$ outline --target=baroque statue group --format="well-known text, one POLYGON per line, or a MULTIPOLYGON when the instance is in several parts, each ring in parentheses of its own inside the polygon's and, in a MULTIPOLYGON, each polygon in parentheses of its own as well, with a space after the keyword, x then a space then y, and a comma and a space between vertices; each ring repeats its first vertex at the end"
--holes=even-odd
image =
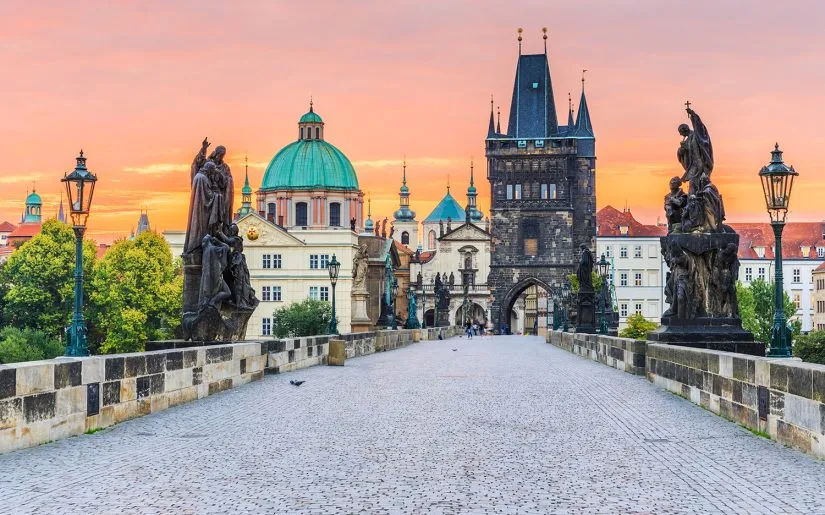
POLYGON ((724 224, 725 214, 722 196, 711 180, 714 163, 713 148, 708 128, 687 101, 686 110, 691 125, 682 124, 677 128, 682 140, 677 151, 677 157, 684 171, 683 175, 670 179, 670 192, 663 198, 669 233, 661 239, 661 253, 669 269, 664 289, 665 301, 671 307, 662 314, 662 326, 649 335, 651 340, 687 345, 692 342, 705 347, 760 354, 752 334, 742 329, 736 294, 736 283, 740 267, 738 258, 739 236, 730 226, 724 224))
POLYGON ((184 271, 183 327, 185 339, 205 342, 218 341, 236 341, 244 339, 249 318, 259 302, 251 285, 249 272, 243 252, 243 240, 233 219, 234 184, 230 169, 225 161, 226 147, 219 146, 207 156, 210 143, 205 138, 191 165, 191 191, 187 229, 183 251, 184 271))

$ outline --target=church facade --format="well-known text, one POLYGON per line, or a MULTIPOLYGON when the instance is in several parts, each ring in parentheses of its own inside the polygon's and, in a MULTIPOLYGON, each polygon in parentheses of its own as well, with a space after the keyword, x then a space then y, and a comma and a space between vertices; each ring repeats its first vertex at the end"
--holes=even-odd
POLYGON ((545 53, 528 55, 521 53, 521 36, 507 129, 505 133, 496 125, 492 108, 485 142, 488 178, 491 188, 491 224, 492 242, 489 286, 493 298, 492 313, 496 331, 508 331, 511 311, 522 293, 529 288, 538 287, 548 292, 556 290, 575 269, 581 244, 594 249, 596 233, 595 198, 595 138, 582 82, 582 92, 575 121, 572 106, 568 110, 567 125, 559 125, 547 55, 545 34, 545 53))

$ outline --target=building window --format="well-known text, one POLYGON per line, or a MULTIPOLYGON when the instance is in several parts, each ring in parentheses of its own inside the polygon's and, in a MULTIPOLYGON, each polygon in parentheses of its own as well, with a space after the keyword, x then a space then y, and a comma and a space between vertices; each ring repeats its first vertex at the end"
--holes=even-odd
POLYGON ((271 287, 269 286, 262 286, 261 291, 262 298, 261 300, 266 302, 267 301, 271 301, 271 287))
POLYGON ((628 284, 628 274, 626 273, 621 273, 620 276, 620 286, 627 286, 628 284))
POLYGON ((547 199, 548 197, 547 184, 541 184, 540 187, 540 198, 543 199, 547 199))
POLYGON ((281 286, 273 286, 272 289, 272 301, 278 302, 282 302, 281 286))
POLYGON ((793 283, 800 283, 801 281, 801 273, 800 269, 796 268, 794 269, 793 270, 793 283))
POLYGON ((409 234, 407 231, 403 231, 401 235, 401 243, 405 245, 409 245, 409 234))
POLYGON ((620 258, 627 258, 628 256, 628 250, 626 246, 622 246, 620 249, 620 258))
POLYGON ((763 267, 759 267, 758 270, 758 279, 763 281, 766 280, 766 275, 765 268, 763 267))
POLYGON ((540 199, 556 199, 556 184, 540 184, 540 199))
POLYGON ((746 267, 745 270, 745 281, 748 282, 752 281, 753 277, 752 268, 750 267, 746 267))
POLYGON ((282 263, 281 256, 280 254, 276 254, 272 256, 272 268, 278 269, 282 268, 282 263))
POLYGON ((528 219, 523 222, 523 251, 525 256, 536 256, 538 253, 538 241, 539 225, 537 221, 528 219))
POLYGON ((634 285, 637 286, 642 286, 642 274, 637 272, 637 273, 634 274, 634 285))
POLYGON ((825 247, 817 247, 816 252, 817 250, 817 256, 820 258, 825 258, 825 247))
POLYGON ((309 296, 311 299, 325 301, 329 301, 329 287, 325 286, 320 287, 316 286, 311 286, 309 289, 309 296))
POLYGON ((793 291, 793 301, 795 305, 797 310, 801 310, 801 292, 797 291, 793 291))
POLYGON ((341 203, 330 203, 329 208, 329 225, 337 227, 341 225, 341 218, 340 214, 341 210, 341 203))
POLYGON ((635 314, 640 315, 642 314, 642 304, 640 303, 636 303, 635 306, 635 314))
POLYGON ((612 256, 612 247, 608 246, 604 248, 605 252, 604 253, 606 258, 611 258, 612 256))
POLYGON ((262 268, 267 269, 271 268, 271 257, 273 257, 269 254, 263 254, 262 257, 262 268))
POLYGON ((627 317, 628 313, 627 307, 628 308, 626 303, 622 303, 621 305, 620 303, 620 316, 623 317, 627 317))
POLYGON ((642 256, 642 247, 638 245, 634 247, 634 258, 641 258, 642 256))
POLYGON ((329 254, 311 254, 309 263, 310 269, 324 269, 328 268, 329 258, 329 254))
POLYGON ((428 248, 431 250, 435 249, 436 235, 435 231, 431 230, 428 235, 428 248))
POLYGON ((261 334, 265 336, 270 336, 271 334, 272 323, 272 319, 267 317, 263 317, 262 320, 261 330, 261 334))
POLYGON ((320 139, 320 127, 316 127, 315 133, 315 137, 316 139, 320 139))
POLYGON ((508 200, 512 200, 513 198, 513 185, 508 184, 506 187, 506 197, 508 200))
POLYGON ((521 184, 517 184, 515 185, 514 198, 516 200, 520 200, 523 198, 522 195, 522 186, 521 184))
POLYGON ((276 211, 276 204, 274 203, 268 203, 267 206, 267 220, 274 223, 275 219, 276 211))
POLYGON ((304 130, 303 126, 300 130, 300 139, 305 139, 304 134, 304 130))
POLYGON ((298 202, 295 206, 295 215, 296 219, 295 221, 295 225, 300 226, 307 226, 308 214, 308 208, 306 202, 298 202))

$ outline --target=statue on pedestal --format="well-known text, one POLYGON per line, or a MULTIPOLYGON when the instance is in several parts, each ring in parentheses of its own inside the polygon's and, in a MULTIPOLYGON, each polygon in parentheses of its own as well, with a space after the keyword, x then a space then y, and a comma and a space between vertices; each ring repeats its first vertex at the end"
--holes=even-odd
POLYGON ((592 276, 594 261, 593 253, 584 243, 580 247, 581 252, 578 266, 576 270, 576 274, 579 284, 579 289, 577 299, 577 311, 576 332, 585 333, 595 333, 596 329, 595 304, 595 292, 592 280, 592 276))
POLYGON ((728 226, 723 224, 725 214, 721 195, 711 180, 714 163, 713 150, 708 129, 688 101, 686 111, 692 126, 681 124, 677 129, 682 138, 676 156, 684 170, 684 176, 670 179, 670 191, 664 198, 664 207, 668 223, 668 235, 661 238, 661 252, 668 269, 664 289, 665 301, 669 306, 662 316, 662 326, 648 335, 648 339, 659 342, 760 355, 764 355, 764 346, 753 341, 753 334, 742 329, 735 288, 739 270, 738 250, 739 236, 728 226), (688 182, 687 194, 682 189, 682 182, 688 182))
POLYGON ((191 169, 192 184, 187 229, 184 245, 183 259, 184 263, 183 322, 184 338, 203 342, 244 340, 248 320, 258 303, 251 285, 249 273, 243 253, 243 244, 236 225, 232 223, 232 209, 234 194, 233 180, 228 165, 223 161, 227 150, 221 145, 207 157, 206 151, 211 144, 205 138, 200 150, 195 156, 191 169))

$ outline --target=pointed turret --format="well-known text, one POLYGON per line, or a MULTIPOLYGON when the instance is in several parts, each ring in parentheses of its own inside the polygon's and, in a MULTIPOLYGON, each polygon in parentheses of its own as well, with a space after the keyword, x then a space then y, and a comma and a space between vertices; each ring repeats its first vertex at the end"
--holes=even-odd
POLYGON ((410 210, 409 205, 410 200, 409 197, 410 194, 407 186, 406 175, 406 160, 404 159, 402 167, 402 185, 399 192, 399 209, 394 214, 394 220, 399 222, 414 221, 416 213, 410 210))
POLYGON ((483 219, 483 215, 477 208, 477 190, 474 184, 474 165, 471 157, 470 168, 470 179, 467 191, 467 204, 465 208, 465 222, 471 223, 472 222, 478 222, 483 219), (469 213, 469 218, 466 217, 469 213))
POLYGON ((62 223, 66 224, 66 221, 63 203, 63 199, 62 192, 61 193, 61 197, 58 211, 57 216, 57 220, 62 223))
POLYGON ((525 139, 537 139, 551 137, 558 134, 558 125, 552 85, 546 48, 543 54, 521 55, 521 29, 519 29, 519 55, 514 83, 507 133, 507 137, 525 139))
POLYGON ((568 93, 568 119, 567 123, 568 131, 572 131, 574 129, 575 125, 574 119, 573 110, 572 98, 570 93, 568 93))
POLYGON ((578 137, 594 137, 594 133, 588 108, 586 98, 584 86, 584 78, 582 78, 582 91, 576 121, 576 130, 574 135, 578 137))
POLYGON ((487 138, 492 138, 496 136, 495 122, 494 117, 494 101, 491 95, 491 107, 487 138))
POLYGON ((500 106, 497 106, 497 117, 496 132, 497 134, 501 134, 500 117, 500 106))
POLYGON ((374 229, 374 223, 371 218, 371 198, 368 198, 368 217, 365 223, 365 232, 369 233, 373 233, 374 229))
POLYGON ((248 156, 245 156, 245 181, 242 190, 242 204, 237 213, 236 214, 236 219, 240 218, 253 211, 252 206, 251 197, 253 192, 248 180, 248 156))

